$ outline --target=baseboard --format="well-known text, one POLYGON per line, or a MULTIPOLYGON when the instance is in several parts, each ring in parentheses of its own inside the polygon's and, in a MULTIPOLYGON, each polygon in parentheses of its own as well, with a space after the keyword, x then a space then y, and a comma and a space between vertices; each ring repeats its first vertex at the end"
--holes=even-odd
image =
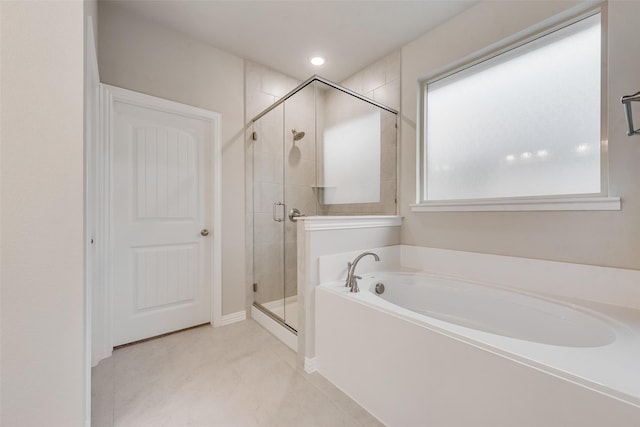
POLYGON ((305 356, 304 363, 304 371, 310 374, 316 372, 318 367, 317 366, 317 360, 315 357, 311 358, 306 358, 305 356))
POLYGON ((228 325, 245 320, 246 320, 246 311, 244 310, 242 311, 241 311, 225 315, 222 316, 219 325, 215 325, 218 326, 224 326, 228 325))

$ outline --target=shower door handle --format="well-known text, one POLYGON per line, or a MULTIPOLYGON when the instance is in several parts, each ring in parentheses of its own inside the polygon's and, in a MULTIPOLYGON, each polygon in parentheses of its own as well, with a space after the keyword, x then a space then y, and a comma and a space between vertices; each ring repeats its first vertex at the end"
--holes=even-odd
POLYGON ((273 203, 272 210, 272 216, 274 221, 279 222, 283 222, 284 218, 282 217, 278 217, 277 214, 277 207, 279 206, 283 206, 283 212, 284 210, 284 203, 278 201, 278 202, 273 203))

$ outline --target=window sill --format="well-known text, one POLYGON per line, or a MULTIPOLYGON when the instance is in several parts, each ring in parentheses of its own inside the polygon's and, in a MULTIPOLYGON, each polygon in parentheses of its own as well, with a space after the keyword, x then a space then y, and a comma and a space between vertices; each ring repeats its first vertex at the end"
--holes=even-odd
POLYGON ((433 201, 410 205, 412 212, 491 212, 514 211, 588 211, 621 210, 621 201, 619 197, 574 197, 572 198, 541 198, 519 199, 456 201, 433 201))

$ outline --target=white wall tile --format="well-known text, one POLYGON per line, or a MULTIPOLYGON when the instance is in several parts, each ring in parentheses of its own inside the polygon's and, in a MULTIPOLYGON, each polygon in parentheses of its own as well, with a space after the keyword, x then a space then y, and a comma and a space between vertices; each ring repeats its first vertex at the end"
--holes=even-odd
POLYGON ((262 71, 261 90, 262 92, 276 96, 277 98, 281 98, 299 84, 297 81, 279 72, 266 68, 265 67, 262 71))
POLYGON ((247 92, 246 97, 246 108, 247 122, 250 122, 251 119, 271 105, 276 101, 276 97, 272 95, 259 92, 247 92))
POLYGON ((359 72, 358 73, 341 82, 341 85, 357 93, 361 93, 363 92, 362 87, 362 74, 363 73, 359 72))
POLYGON ((366 68, 362 72, 362 91, 365 93, 370 92, 382 86, 386 83, 386 61, 384 58, 366 68))
POLYGON ((386 64, 386 82, 388 83, 394 80, 400 80, 400 74, 401 70, 400 66, 401 62, 400 59, 401 51, 399 50, 389 55, 385 58, 386 64))
POLYGON ((397 80, 393 80, 382 86, 373 91, 373 98, 374 100, 394 109, 399 110, 400 106, 400 83, 399 79, 397 80))

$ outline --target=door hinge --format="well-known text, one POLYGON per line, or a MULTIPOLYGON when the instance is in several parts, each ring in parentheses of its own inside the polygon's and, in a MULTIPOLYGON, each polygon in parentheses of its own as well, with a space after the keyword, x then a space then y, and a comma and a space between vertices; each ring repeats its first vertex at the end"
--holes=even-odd
POLYGON ((253 141, 257 141, 258 140, 258 136, 257 132, 254 131, 253 133, 252 131, 251 138, 253 141))
POLYGON ((252 289, 253 287, 253 292, 257 292, 257 288, 258 284, 257 283, 253 283, 252 289))

